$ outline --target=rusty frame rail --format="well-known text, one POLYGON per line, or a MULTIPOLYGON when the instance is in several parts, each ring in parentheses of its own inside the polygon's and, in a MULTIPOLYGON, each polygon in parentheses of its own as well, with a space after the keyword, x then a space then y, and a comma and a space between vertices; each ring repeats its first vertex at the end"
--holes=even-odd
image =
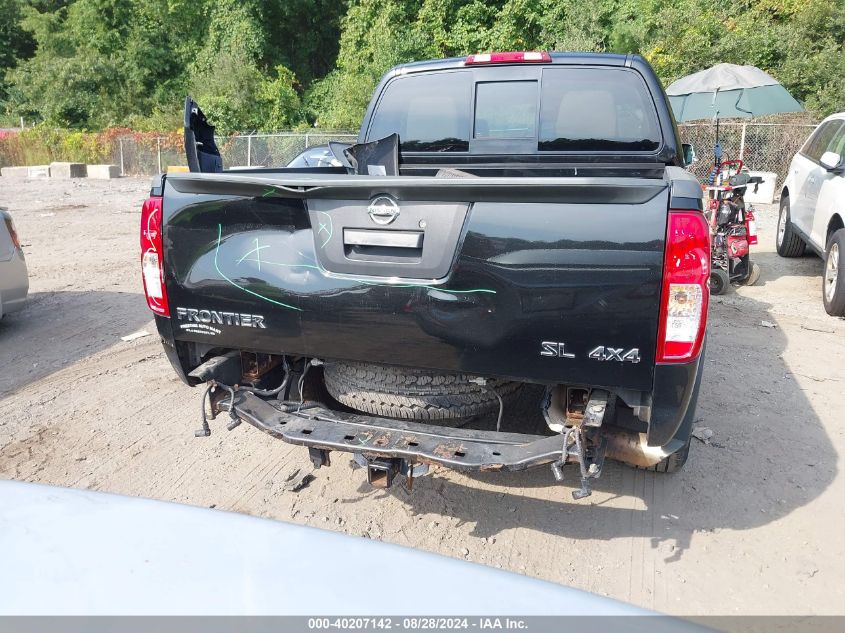
POLYGON ((278 403, 274 406, 250 392, 236 392, 233 402, 226 393, 221 393, 217 406, 220 410, 227 411, 232 401, 234 416, 277 438, 290 443, 318 449, 360 453, 368 457, 400 458, 409 462, 434 463, 465 471, 518 471, 562 459, 564 449, 562 436, 530 435, 445 427, 400 420, 337 412, 315 403, 278 403))

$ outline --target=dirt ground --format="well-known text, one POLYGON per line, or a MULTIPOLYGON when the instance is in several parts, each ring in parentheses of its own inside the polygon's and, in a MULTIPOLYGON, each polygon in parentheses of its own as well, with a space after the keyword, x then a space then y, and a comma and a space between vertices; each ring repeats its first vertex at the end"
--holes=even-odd
POLYGON ((547 468, 519 474, 467 476, 439 469, 416 481, 412 494, 397 486, 387 492, 368 489, 364 474, 339 455, 299 492, 290 491, 289 477, 312 470, 305 450, 272 439, 244 424, 229 433, 218 424, 211 438, 197 439, 201 393, 180 383, 165 358, 141 291, 138 238, 139 209, 149 187, 148 180, 0 182, 0 204, 13 212, 31 272, 31 299, 25 310, 0 320, 0 477, 136 495, 265 516, 420 548, 561 583, 671 614, 845 614, 845 480, 837 465, 845 446, 845 321, 826 316, 821 303, 821 262, 818 258, 779 259, 773 251, 776 207, 760 208, 761 245, 753 253, 763 272, 758 286, 740 288, 712 301, 706 367, 696 423, 713 431, 710 443, 695 440, 686 470, 676 475, 659 475, 608 464, 591 497, 578 503, 570 497, 577 477, 558 485, 547 468), (152 335, 129 342, 119 338, 143 328, 152 335))

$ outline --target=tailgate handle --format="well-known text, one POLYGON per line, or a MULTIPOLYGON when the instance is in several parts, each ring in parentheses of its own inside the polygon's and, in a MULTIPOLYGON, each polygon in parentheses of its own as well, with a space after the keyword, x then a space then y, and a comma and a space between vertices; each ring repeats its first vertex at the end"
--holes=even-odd
POLYGON ((397 231, 344 229, 344 244, 352 246, 387 247, 409 249, 422 249, 424 232, 406 231, 397 231))

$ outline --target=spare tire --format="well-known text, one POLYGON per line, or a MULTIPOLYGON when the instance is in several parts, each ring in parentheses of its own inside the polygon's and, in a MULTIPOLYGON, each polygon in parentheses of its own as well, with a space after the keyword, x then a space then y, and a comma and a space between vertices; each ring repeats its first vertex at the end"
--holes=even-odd
POLYGON ((441 420, 470 417, 498 409, 499 402, 493 390, 504 398, 515 393, 522 383, 501 380, 487 379, 486 387, 469 381, 478 377, 461 373, 445 373, 423 369, 412 369, 360 363, 342 362, 326 362, 324 369, 324 379, 327 390, 339 402, 356 410, 383 417, 423 420, 441 420))

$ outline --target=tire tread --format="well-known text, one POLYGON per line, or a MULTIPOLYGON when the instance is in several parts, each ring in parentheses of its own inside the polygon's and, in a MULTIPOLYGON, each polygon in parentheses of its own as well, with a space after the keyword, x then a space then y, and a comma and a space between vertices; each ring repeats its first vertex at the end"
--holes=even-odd
POLYGON ((841 317, 845 316, 845 276, 842 263, 842 259, 845 254, 845 227, 834 232, 830 237, 826 245, 822 278, 822 294, 824 307, 827 313, 832 316, 841 317), (824 282, 826 273, 827 261, 827 256, 831 245, 835 240, 839 246, 839 269, 837 279, 835 292, 832 300, 828 301, 824 293, 824 282))
MULTIPOLYGON (((782 243, 778 246, 776 243, 776 249, 778 254, 783 257, 798 257, 804 254, 806 245, 802 239, 794 230, 789 215, 787 217, 785 230, 782 243)), ((790 213, 789 198, 785 196, 781 200, 779 213, 790 213)), ((777 221, 780 222, 780 216, 777 221)))
POLYGON ((325 365, 324 377, 326 389, 339 402, 354 409, 383 417, 423 420, 442 420, 474 416, 498 408, 499 404, 493 389, 503 398, 516 394, 522 383, 499 380, 488 380, 486 388, 468 381, 472 376, 461 373, 442 373, 421 369, 410 369, 350 362, 336 362, 325 365))
POLYGON ((658 473, 673 473, 681 471, 688 460, 691 443, 691 437, 682 448, 662 460, 658 464, 645 468, 634 465, 635 469, 651 471, 658 473))

